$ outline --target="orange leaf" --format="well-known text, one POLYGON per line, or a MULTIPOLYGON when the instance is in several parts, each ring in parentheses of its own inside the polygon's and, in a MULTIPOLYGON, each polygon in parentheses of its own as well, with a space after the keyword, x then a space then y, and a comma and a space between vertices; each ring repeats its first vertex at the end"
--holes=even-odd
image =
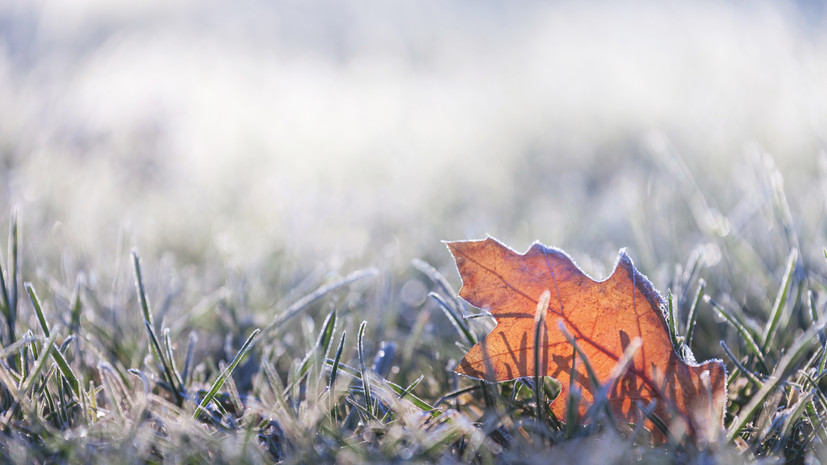
MULTIPOLYGON (((535 316, 540 298, 545 291, 551 292, 545 318, 536 320, 545 325, 540 338, 539 375, 553 377, 560 381, 564 392, 550 405, 557 418, 566 419, 566 397, 570 382, 573 347, 566 336, 570 335, 588 359, 600 383, 613 382, 607 394, 608 403, 616 418, 632 423, 640 421, 642 415, 636 401, 644 406, 653 400, 657 401, 654 413, 676 432, 682 427, 688 434, 702 441, 713 441, 722 428, 726 376, 724 364, 719 359, 697 364, 687 349, 684 360, 673 349, 662 308, 664 301, 645 276, 635 269, 630 258, 621 250, 615 269, 609 278, 599 283, 583 273, 565 252, 536 243, 522 256, 490 237, 484 240, 451 242, 447 244, 455 259, 463 282, 459 295, 473 305, 488 310, 497 320, 497 326, 479 343, 470 349, 456 369, 457 373, 489 381, 503 381, 535 375, 535 316), (638 337, 640 344, 621 376, 613 372, 626 349, 638 337)), ((591 405, 597 392, 578 356, 573 384, 583 392, 579 408, 582 416, 591 405)), ((646 424, 658 441, 663 439, 647 419, 646 424)))

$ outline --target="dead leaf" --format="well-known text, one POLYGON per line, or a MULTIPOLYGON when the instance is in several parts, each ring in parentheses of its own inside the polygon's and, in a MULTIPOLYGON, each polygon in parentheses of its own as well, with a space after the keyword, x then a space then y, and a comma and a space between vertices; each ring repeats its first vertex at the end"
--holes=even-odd
MULTIPOLYGON (((664 301, 647 278, 637 271, 628 255, 621 249, 615 269, 609 278, 599 283, 583 273, 565 252, 536 243, 522 256, 490 237, 484 240, 449 242, 448 246, 454 257, 463 282, 459 295, 474 306, 487 310, 497 319, 497 325, 482 341, 470 349, 456 369, 458 373, 489 381, 503 381, 535 375, 535 315, 540 297, 546 291, 551 292, 540 343, 539 375, 554 377, 562 383, 563 393, 550 405, 557 418, 565 419, 573 349, 565 334, 571 335, 586 356, 602 385, 611 379, 613 370, 632 341, 639 337, 641 344, 622 376, 615 378, 607 397, 611 409, 618 419, 631 423, 639 423, 642 414, 638 406, 657 401, 654 412, 673 431, 683 430, 700 441, 713 441, 721 431, 725 401, 725 367, 719 359, 697 364, 688 353, 685 361, 673 349, 662 308, 664 301)), ((596 390, 578 356, 573 384, 582 391, 580 414, 584 414, 594 401, 596 390)), ((654 429, 650 420, 645 423, 657 439, 664 439, 654 429)))

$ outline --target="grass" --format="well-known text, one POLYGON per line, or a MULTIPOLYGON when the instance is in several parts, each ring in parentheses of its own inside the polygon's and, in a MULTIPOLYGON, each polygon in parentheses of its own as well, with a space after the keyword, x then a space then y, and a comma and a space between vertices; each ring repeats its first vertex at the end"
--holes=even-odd
MULTIPOLYGON (((748 462, 825 463, 827 436, 827 344, 824 313, 827 253, 816 262, 795 229, 782 187, 774 185, 762 228, 776 231, 769 260, 757 248, 763 239, 745 234, 722 234, 716 225, 700 231, 702 239, 719 247, 726 273, 703 268, 700 254, 690 255, 672 269, 665 314, 675 349, 685 354, 690 345, 700 360, 721 353, 728 367, 728 399, 724 424, 718 441, 698 446, 651 417, 669 440, 664 446, 650 446, 651 433, 639 425, 619 424, 601 401, 583 417, 556 418, 547 405, 561 391, 554 380, 535 377, 492 385, 456 376, 451 370, 463 353, 490 329, 492 320, 457 297, 447 251, 436 266, 418 259, 401 270, 357 269, 349 273, 284 277, 269 283, 270 300, 251 297, 251 276, 228 276, 224 285, 204 293, 191 273, 160 265, 132 251, 130 277, 95 278, 93 269, 73 275, 58 270, 33 272, 39 244, 27 243, 16 212, 9 216, 8 252, 0 261, 0 311, 3 317, 0 368, 0 461, 11 463, 323 463, 410 462, 433 463, 547 463, 550 456, 563 463, 737 463, 748 462), (400 298, 405 283, 418 282, 428 299, 413 303, 400 298), (757 262, 769 271, 771 287, 751 285, 757 262), (133 279, 134 290, 116 283, 133 279)), ((568 398, 554 400, 575 405, 581 400, 574 388, 568 398)), ((685 195, 705 205, 696 185, 685 195)), ((591 366, 574 345, 576 363, 591 366)), ((629 361, 637 347, 631 346, 623 359, 629 361)), ((651 415, 653 405, 639 405, 651 415)))

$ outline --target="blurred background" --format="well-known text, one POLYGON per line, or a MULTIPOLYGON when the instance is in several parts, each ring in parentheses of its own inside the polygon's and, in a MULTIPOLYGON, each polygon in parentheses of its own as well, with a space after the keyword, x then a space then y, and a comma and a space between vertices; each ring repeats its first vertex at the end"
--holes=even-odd
MULTIPOLYGON (((441 268, 455 285, 459 280, 441 240, 476 239, 491 234, 522 252, 535 240, 566 249, 587 271, 605 277, 623 246, 661 291, 675 287, 686 262, 698 256, 713 292, 725 293, 735 302, 770 306, 790 248, 800 247, 803 266, 824 269, 827 111, 827 18, 823 2, 477 2, 447 1, 381 2, 234 0, 131 1, 87 0, 4 0, 0 7, 0 217, 6 225, 12 205, 18 208, 23 226, 25 273, 46 275, 72 286, 76 270, 107 277, 124 264, 128 250, 136 246, 150 265, 165 257, 177 270, 192 265, 207 287, 226 279, 226 268, 250 276, 282 273, 290 283, 316 273, 345 273, 366 265, 390 270, 400 288, 409 279, 411 259, 421 258, 441 268)), ((408 304, 422 303, 426 286, 411 285, 404 294, 408 304)))

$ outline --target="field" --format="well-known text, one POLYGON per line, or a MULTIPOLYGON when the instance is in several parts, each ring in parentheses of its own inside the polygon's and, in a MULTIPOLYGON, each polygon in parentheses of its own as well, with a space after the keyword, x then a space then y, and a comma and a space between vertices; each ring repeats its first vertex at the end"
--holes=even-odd
MULTIPOLYGON (((0 180, 1 275, 0 292, 0 463, 549 463, 827 463, 827 339, 821 330, 827 311, 827 15, 818 2, 697 3, 617 2, 504 5, 437 1, 349 6, 341 2, 140 2, 13 0, 0 4, 0 180), (719 439, 698 445, 665 426, 666 445, 651 446, 651 432, 602 414, 587 422, 551 418, 537 405, 533 378, 487 385, 452 372, 474 338, 485 336, 495 324, 457 296, 461 278, 443 241, 480 239, 490 234, 523 253, 535 240, 564 249, 593 277, 607 277, 622 247, 663 295, 673 295, 677 339, 695 322, 691 347, 697 360, 722 359, 729 375, 727 412, 719 439)), ((555 381, 545 380, 543 395, 555 395, 555 381)))

